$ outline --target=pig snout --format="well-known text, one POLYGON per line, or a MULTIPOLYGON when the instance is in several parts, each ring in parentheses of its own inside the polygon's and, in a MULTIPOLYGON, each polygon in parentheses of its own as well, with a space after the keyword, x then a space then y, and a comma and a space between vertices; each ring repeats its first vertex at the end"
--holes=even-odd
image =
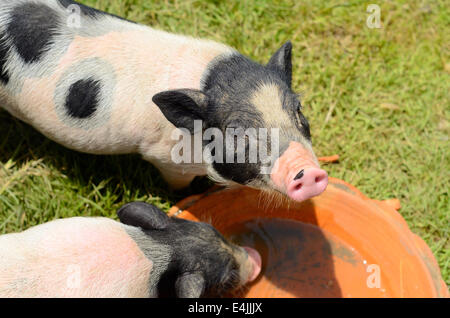
POLYGON ((287 186, 287 195, 292 199, 300 202, 318 195, 322 193, 326 189, 328 182, 328 177, 327 172, 321 169, 317 168, 311 168, 307 169, 302 169, 293 180, 291 180, 287 186), (297 176, 301 176, 297 178, 297 176))
POLYGON ((257 278, 261 271, 262 263, 260 254, 254 249, 249 247, 243 247, 243 249, 247 252, 249 265, 250 267, 249 274, 246 283, 254 281, 257 278))
POLYGON ((307 149, 299 143, 292 141, 287 149, 276 161, 271 173, 271 178, 278 190, 284 193, 290 198, 298 202, 300 202, 321 194, 326 189, 328 182, 328 176, 327 172, 319 168, 317 160, 311 150, 307 149))

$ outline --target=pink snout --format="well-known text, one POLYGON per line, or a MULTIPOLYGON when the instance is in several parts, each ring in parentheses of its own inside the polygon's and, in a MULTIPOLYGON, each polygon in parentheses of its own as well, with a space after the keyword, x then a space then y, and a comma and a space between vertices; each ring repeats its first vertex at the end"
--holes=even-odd
POLYGON ((249 247, 243 247, 247 253, 250 261, 252 265, 252 270, 249 276, 248 281, 249 282, 251 282, 255 280, 258 276, 261 271, 262 263, 260 254, 254 249, 249 247))
POLYGON ((327 172, 321 169, 317 168, 309 168, 300 171, 289 183, 287 187, 287 193, 290 198, 296 201, 303 201, 318 195, 322 193, 326 189, 328 182, 328 177, 327 172))

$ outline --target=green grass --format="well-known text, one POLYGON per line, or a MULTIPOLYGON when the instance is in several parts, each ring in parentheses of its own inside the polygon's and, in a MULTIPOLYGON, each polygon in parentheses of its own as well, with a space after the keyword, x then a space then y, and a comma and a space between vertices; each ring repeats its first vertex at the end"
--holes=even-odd
MULTIPOLYGON (((450 8, 444 1, 380 1, 382 29, 369 29, 366 25, 366 6, 375 1, 241 1, 237 0, 215 1, 83 0, 84 3, 139 22, 169 31, 213 39, 230 45, 260 62, 267 62, 271 54, 288 38, 293 41, 294 89, 302 94, 304 112, 310 121, 315 149, 318 155, 341 154, 340 164, 326 166, 331 175, 352 183, 372 198, 383 199, 397 197, 402 201, 401 213, 413 231, 425 240, 438 260, 444 280, 450 285, 449 199, 450 175, 449 151, 450 113, 449 93, 450 89, 450 8)), ((166 210, 180 198, 208 188, 208 183, 201 179, 189 190, 179 193, 171 192, 154 168, 136 156, 93 156, 70 151, 50 141, 33 129, 2 111, 0 117, 0 233, 18 231, 59 217, 100 215, 113 217, 119 205, 134 200, 143 200, 154 203, 166 210)))

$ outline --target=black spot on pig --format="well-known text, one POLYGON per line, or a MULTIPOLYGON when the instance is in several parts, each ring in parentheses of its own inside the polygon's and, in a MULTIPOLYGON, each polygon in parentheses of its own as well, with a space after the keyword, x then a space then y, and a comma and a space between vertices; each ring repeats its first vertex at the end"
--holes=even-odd
POLYGON ((96 110, 98 106, 99 102, 99 95, 101 91, 101 82, 92 78, 80 80, 71 85, 68 92, 65 105, 68 115, 75 118, 87 118, 93 114, 96 110))
MULTIPOLYGON (((67 8, 72 5, 75 5, 79 7, 81 13, 88 17, 93 18, 100 18, 104 16, 109 16, 117 18, 123 20, 127 21, 129 21, 125 19, 119 16, 105 12, 87 6, 71 0, 58 0, 61 5, 65 8, 67 8)), ((72 12, 67 12, 70 13, 72 12)))
MULTIPOLYGON (((132 202, 121 207, 117 213, 121 222, 134 226, 140 226, 142 230, 152 241, 171 248, 171 253, 168 265, 157 281, 155 294, 159 297, 184 297, 216 296, 234 289, 240 284, 239 266, 234 256, 235 251, 238 247, 231 244, 215 229, 209 224, 198 222, 194 222, 177 218, 169 218, 165 213, 154 206, 143 202, 132 202)), ((155 250, 155 246, 144 246, 141 238, 137 243, 149 259, 153 259, 151 253, 155 250)), ((158 272, 157 268, 152 272, 158 272)))
POLYGON ((8 84, 9 80, 9 75, 6 69, 6 64, 8 56, 9 48, 5 40, 4 36, 0 33, 0 80, 4 85, 8 84))
POLYGON ((52 9, 46 5, 31 2, 22 4, 13 9, 10 17, 10 21, 7 27, 7 32, 19 54, 25 62, 30 63, 38 61, 43 54, 49 49, 52 39, 57 31, 59 23, 59 15, 52 9))

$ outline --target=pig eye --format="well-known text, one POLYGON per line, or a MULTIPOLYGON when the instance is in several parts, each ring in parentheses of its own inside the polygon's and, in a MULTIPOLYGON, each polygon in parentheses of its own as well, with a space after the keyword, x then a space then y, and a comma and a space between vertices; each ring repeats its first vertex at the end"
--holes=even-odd
POLYGON ((302 106, 300 102, 298 101, 296 105, 296 112, 297 114, 301 114, 301 112, 302 106))
POLYGON ((310 127, 308 122, 306 118, 300 113, 299 117, 300 115, 301 130, 305 137, 310 141, 311 141, 310 127))
POLYGON ((302 119, 303 115, 301 109, 302 111, 302 107, 300 102, 299 101, 296 107, 295 113, 300 124, 303 124, 303 120, 302 119))
POLYGON ((298 128, 306 138, 307 139, 311 141, 310 127, 308 122, 306 118, 304 116, 301 110, 302 110, 302 106, 299 100, 296 105, 296 112, 298 128))

